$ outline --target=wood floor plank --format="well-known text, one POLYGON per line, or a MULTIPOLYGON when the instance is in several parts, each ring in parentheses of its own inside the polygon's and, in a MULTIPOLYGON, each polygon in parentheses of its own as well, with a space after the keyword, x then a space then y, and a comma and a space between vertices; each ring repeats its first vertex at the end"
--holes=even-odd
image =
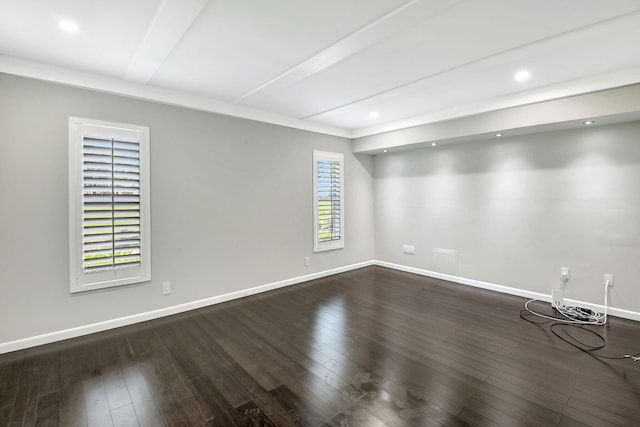
POLYGON ((171 356, 177 368, 181 371, 180 375, 185 378, 190 380, 203 376, 204 372, 201 367, 206 361, 207 356, 202 352, 192 339, 188 339, 188 334, 185 329, 172 324, 160 337, 171 356))
MULTIPOLYGON (((38 395, 52 394, 51 393, 60 391, 60 368, 61 358, 64 347, 64 343, 55 343, 50 346, 46 346, 41 355, 40 363, 43 367, 39 370, 38 381, 39 384, 38 389, 38 395)), ((62 397, 59 394, 58 398, 62 397)))
POLYGON ((353 427, 385 427, 387 425, 361 407, 350 408, 350 411, 341 412, 337 414, 329 420, 323 422, 322 427, 342 427, 346 426, 353 427))
POLYGON ((304 384, 315 391, 328 401, 332 403, 338 410, 344 410, 344 407, 349 405, 361 398, 364 392, 354 387, 348 380, 348 374, 341 372, 339 373, 332 370, 328 367, 317 363, 308 366, 308 371, 298 377, 304 384))
MULTIPOLYGON (((524 299, 380 267, 368 267, 156 320, 30 349, 0 355, 0 426, 55 425, 74 427, 117 425, 151 427, 174 426, 426 426, 640 426, 640 362, 596 359, 558 340, 545 325, 533 325, 519 318, 524 299)), ((616 355, 640 352, 640 323, 613 317, 605 328, 593 328, 605 337, 607 344, 600 354, 616 355)), ((542 311, 553 313, 548 304, 539 304, 542 311)))
POLYGON ((120 371, 116 371, 104 377, 104 383, 110 408, 112 411, 121 407, 129 405, 132 403, 126 383, 120 371))
POLYGON ((169 426, 185 426, 189 425, 189 420, 182 410, 179 400, 174 398, 173 394, 171 393, 170 389, 162 389, 157 391, 154 397, 158 407, 158 409, 162 415, 163 423, 169 426))
POLYGON ((160 410, 164 418, 169 426, 189 426, 204 425, 206 421, 214 417, 208 410, 208 408, 203 408, 197 396, 191 390, 188 385, 184 385, 176 387, 162 390, 161 394, 156 398, 160 410))
POLYGON ((566 415, 563 415, 559 425, 563 427, 591 427, 590 425, 574 419, 566 415))
POLYGON ((111 411, 112 418, 114 427, 140 427, 136 414, 132 404, 128 404, 117 408, 111 411))
POLYGON ((60 406, 59 393, 57 392, 46 394, 38 397, 37 405, 37 409, 36 427, 56 427, 60 425, 60 406))
POLYGON ((261 388, 257 388, 250 392, 252 400, 265 414, 274 425, 279 426, 294 426, 299 427, 304 425, 297 415, 291 411, 272 395, 261 388))
POLYGON ((153 348, 149 341, 151 336, 153 335, 151 331, 152 327, 151 325, 146 325, 141 329, 131 328, 131 332, 125 335, 114 337, 113 342, 114 347, 118 356, 119 363, 131 363, 148 360, 148 356, 153 348))
POLYGON ((530 381, 511 375, 496 376, 498 375, 487 378, 486 382, 502 389, 537 402, 542 402, 550 400, 558 404, 565 405, 568 401, 570 396, 568 389, 564 388, 547 387, 543 388, 534 386, 530 381))
POLYGON ((135 411, 140 425, 143 427, 164 426, 164 421, 146 381, 144 376, 138 365, 129 366, 123 370, 123 376, 135 411))
POLYGON ((77 397, 61 401, 60 406, 60 420, 62 426, 79 427, 86 427, 87 425, 86 409, 83 395, 82 393, 77 397))
POLYGON ((572 396, 567 404, 568 407, 574 408, 591 415, 599 419, 618 425, 625 425, 632 419, 638 419, 640 415, 637 408, 633 409, 624 407, 615 403, 611 404, 596 397, 583 394, 579 396, 572 396))
POLYGON ((414 382, 410 380, 388 380, 382 385, 382 389, 392 397, 395 403, 398 407, 408 410, 402 416, 407 419, 417 421, 411 423, 421 425, 423 418, 415 413, 420 413, 426 417, 425 422, 430 423, 434 421, 443 425, 462 425, 466 424, 455 415, 462 407, 464 403, 472 394, 469 390, 464 393, 455 392, 446 396, 447 393, 442 393, 442 386, 427 383, 418 385, 414 382))
POLYGON ((238 425, 254 427, 277 427, 262 410, 252 401, 240 406, 235 410, 237 414, 238 425))
POLYGON ((61 399, 62 401, 75 399, 79 397, 84 398, 83 393, 84 381, 102 375, 102 371, 96 357, 95 350, 90 342, 84 342, 84 340, 70 340, 69 347, 64 350, 60 360, 59 374, 61 399))
POLYGON ((381 420, 386 425, 401 426, 416 425, 412 422, 416 422, 422 418, 422 421, 428 421, 427 425, 440 425, 436 421, 427 416, 416 411, 411 408, 406 408, 399 406, 397 401, 383 388, 367 393, 355 403, 358 407, 374 416, 377 419, 381 420))
POLYGON ((470 426, 481 426, 498 427, 502 425, 489 418, 466 407, 462 407, 459 412, 455 415, 460 419, 466 424, 470 426))
POLYGON ((234 325, 234 332, 236 341, 241 342, 247 351, 253 354, 259 354, 264 364, 268 364, 268 371, 273 374, 277 372, 285 372, 295 376, 304 371, 303 367, 293 359, 289 358, 270 342, 264 339, 247 325, 240 316, 239 317, 231 309, 228 314, 228 323, 234 325))
POLYGON ((148 336, 150 348, 149 359, 140 365, 145 371, 145 377, 154 396, 157 389, 163 390, 176 387, 182 387, 187 384, 187 380, 176 364, 177 362, 168 350, 160 337, 166 333, 164 329, 160 330, 154 329, 149 331, 148 336))
POLYGON ((269 371, 263 364, 264 360, 256 355, 251 348, 247 346, 247 341, 243 338, 234 337, 232 329, 225 330, 220 328, 218 324, 207 320, 209 326, 216 334, 218 342, 225 351, 228 354, 247 372, 265 389, 270 390, 281 384, 269 371))
POLYGON ((358 392, 362 394, 376 390, 384 381, 386 377, 382 371, 376 368, 370 369, 366 364, 367 361, 357 361, 347 359, 340 361, 332 360, 323 365, 331 371, 347 382, 358 392), (364 362, 364 364, 358 363, 364 362))
POLYGON ((309 404, 304 401, 285 386, 279 386, 268 393, 284 407, 287 408, 288 412, 297 420, 304 425, 310 425, 308 426, 318 425, 324 418, 321 414, 317 413, 309 404))
POLYGON ((88 427, 107 427, 113 425, 110 408, 104 383, 101 377, 99 377, 83 381, 83 389, 85 401, 85 409, 87 420, 88 427))
POLYGON ((522 420, 534 420, 541 425, 552 423, 557 424, 562 418, 562 406, 551 401, 547 401, 543 404, 537 402, 531 399, 523 397, 516 393, 509 392, 488 383, 483 385, 477 392, 484 397, 486 404, 504 410, 508 413, 510 413, 522 420))
POLYGON ((261 388, 260 384, 246 371, 238 364, 234 364, 223 368, 224 378, 225 379, 216 381, 215 376, 211 377, 218 386, 220 390, 230 403, 235 407, 241 406, 251 400, 250 394, 255 390, 261 388))
POLYGON ((466 400, 464 405, 461 411, 470 410, 498 425, 518 427, 534 426, 539 427, 545 427, 550 425, 549 420, 541 420, 534 417, 524 411, 521 411, 505 402, 491 397, 487 399, 487 395, 479 394, 474 394, 471 398, 466 400))
POLYGON ((193 318, 185 320, 185 328, 188 332, 207 354, 211 359, 215 361, 216 365, 222 368, 235 363, 234 359, 216 342, 216 337, 212 330, 205 327, 205 321, 201 318, 193 318))
MULTIPOLYGON (((21 378, 24 374, 24 362, 26 351, 21 351, 6 355, 5 365, 0 376, 0 407, 14 404, 19 389, 21 378)), ((10 413, 13 408, 9 408, 10 413)))
POLYGON ((6 424, 9 426, 14 426, 33 425, 36 418, 37 410, 39 383, 33 383, 22 386, 18 392, 13 408, 11 416, 11 422, 6 424))
POLYGON ((605 419, 598 414, 594 414, 588 407, 585 412, 584 408, 576 408, 572 406, 566 406, 563 411, 563 414, 569 418, 576 421, 590 426, 599 427, 610 427, 624 425, 632 427, 638 423, 633 423, 632 420, 628 420, 623 424, 618 424, 605 419))
POLYGON ((198 395, 203 401, 211 412, 213 416, 213 425, 220 426, 240 425, 242 419, 238 413, 225 398, 223 394, 217 389, 209 377, 205 375, 196 379, 192 383, 198 395))
POLYGON ((247 390, 237 384, 233 377, 229 376, 223 367, 230 366, 229 361, 234 361, 223 348, 213 343, 213 340, 201 336, 199 340, 195 338, 197 331, 193 323, 187 320, 181 323, 186 327, 182 330, 174 329, 174 335, 178 337, 175 343, 167 342, 166 344, 169 350, 174 356, 178 365, 189 379, 200 378, 199 384, 203 381, 201 377, 206 376, 215 384, 215 388, 221 392, 224 397, 233 407, 242 405, 248 402, 247 390), (196 330, 196 334, 192 334, 192 328, 196 330), (209 353, 208 349, 213 349, 214 353, 209 353))
POLYGON ((13 411, 13 405, 11 404, 7 404, 9 405, 0 406, 0 425, 10 425, 12 413, 13 411))
POLYGON ((286 352, 286 343, 283 343, 275 337, 271 339, 265 339, 265 336, 270 336, 269 332, 263 329, 260 325, 253 322, 242 312, 235 310, 231 310, 232 317, 237 325, 241 324, 246 327, 245 332, 245 336, 254 343, 257 352, 264 355, 267 354, 282 368, 295 375, 305 372, 305 366, 298 361, 304 361, 308 358, 302 353, 289 348, 286 352))

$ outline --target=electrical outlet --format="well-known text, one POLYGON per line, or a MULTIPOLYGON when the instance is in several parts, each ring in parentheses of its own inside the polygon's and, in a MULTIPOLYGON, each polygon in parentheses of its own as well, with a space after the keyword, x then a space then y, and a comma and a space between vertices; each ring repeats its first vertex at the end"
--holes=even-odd
POLYGON ((310 257, 308 256, 307 255, 304 259, 304 266, 310 266, 310 257))
POLYGON ((562 282, 567 282, 569 279, 570 272, 568 267, 561 267, 560 278, 562 282))
POLYGON ((169 295, 171 292, 171 283, 169 282, 164 282, 162 285, 162 294, 165 295, 169 295))
POLYGON ((403 245, 403 252, 404 254, 415 255, 415 247, 416 246, 404 244, 406 245, 403 245))
POLYGON ((612 274, 604 274, 604 277, 603 282, 606 286, 608 284, 609 287, 613 287, 614 283, 614 275, 612 274))
POLYGON ((552 306, 557 306, 561 307, 564 305, 563 300, 563 290, 559 289, 553 289, 552 292, 552 306))

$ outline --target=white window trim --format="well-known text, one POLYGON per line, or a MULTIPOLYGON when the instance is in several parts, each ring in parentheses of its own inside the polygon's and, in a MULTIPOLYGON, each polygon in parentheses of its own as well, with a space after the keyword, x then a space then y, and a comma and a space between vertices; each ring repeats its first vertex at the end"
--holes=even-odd
POLYGON ((345 235, 344 222, 345 215, 344 206, 344 154, 313 150, 313 202, 314 242, 314 252, 318 252, 344 248, 345 235), (318 184, 317 179, 318 173, 317 166, 319 161, 335 161, 339 162, 340 168, 340 239, 323 242, 319 240, 318 204, 318 184))
POLYGON ((73 117, 69 117, 69 237, 70 273, 70 292, 73 293, 150 281, 151 277, 150 213, 150 167, 149 144, 149 127, 73 117), (96 130, 100 132, 104 127, 104 133, 113 136, 129 135, 136 134, 139 140, 140 156, 140 238, 141 262, 140 266, 101 272, 84 273, 82 260, 83 254, 83 206, 82 169, 83 137, 90 128, 95 135, 96 130))

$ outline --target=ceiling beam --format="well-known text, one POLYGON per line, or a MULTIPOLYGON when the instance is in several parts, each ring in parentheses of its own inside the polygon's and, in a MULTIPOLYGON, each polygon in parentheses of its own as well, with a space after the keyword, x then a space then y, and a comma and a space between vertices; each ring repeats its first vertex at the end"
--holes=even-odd
POLYGON ((278 91, 290 86, 334 65, 375 44, 428 19, 458 4, 462 0, 445 0, 433 1, 411 0, 316 54, 301 63, 259 86, 231 101, 233 103, 240 103, 244 105, 252 105, 255 99, 278 91))
POLYGON ((138 49, 124 77, 127 80, 138 83, 147 84, 152 78, 160 67, 200 14, 208 0, 164 0, 157 12, 151 25, 148 30, 144 39, 138 49))
MULTIPOLYGON (((461 105, 448 109, 441 109, 433 113, 389 121, 380 125, 352 130, 354 138, 391 131, 423 124, 476 114, 491 110, 506 108, 591 92, 638 83, 640 79, 640 68, 634 67, 603 74, 536 88, 530 91, 517 93, 484 100, 473 104, 461 105)), ((608 25, 619 25, 622 21, 627 22, 640 14, 637 12, 625 13, 549 35, 476 58, 464 63, 459 63, 449 68, 402 83, 396 86, 387 88, 376 93, 370 93, 365 96, 331 108, 298 118, 305 120, 313 120, 322 121, 323 116, 332 113, 338 113, 343 109, 368 101, 377 100, 378 104, 384 105, 385 97, 396 96, 406 97, 410 93, 420 92, 420 85, 430 80, 443 75, 451 75, 455 72, 464 72, 472 66, 499 62, 508 55, 535 55, 535 48, 539 51, 544 47, 548 52, 553 49, 552 43, 567 37, 588 32, 601 31, 604 35, 608 25)))

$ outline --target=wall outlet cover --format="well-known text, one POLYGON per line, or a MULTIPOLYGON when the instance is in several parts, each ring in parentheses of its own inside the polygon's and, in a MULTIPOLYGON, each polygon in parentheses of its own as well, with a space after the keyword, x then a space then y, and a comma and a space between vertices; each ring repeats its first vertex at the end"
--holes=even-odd
POLYGON ((162 285, 162 294, 165 295, 169 295, 171 292, 171 283, 169 282, 164 282, 162 285))
POLYGON ((403 252, 404 254, 415 255, 415 247, 416 246, 404 244, 406 245, 403 245, 403 252))
POLYGON ((613 287, 614 283, 614 275, 612 274, 604 274, 604 284, 607 285, 607 282, 609 287, 613 287))

